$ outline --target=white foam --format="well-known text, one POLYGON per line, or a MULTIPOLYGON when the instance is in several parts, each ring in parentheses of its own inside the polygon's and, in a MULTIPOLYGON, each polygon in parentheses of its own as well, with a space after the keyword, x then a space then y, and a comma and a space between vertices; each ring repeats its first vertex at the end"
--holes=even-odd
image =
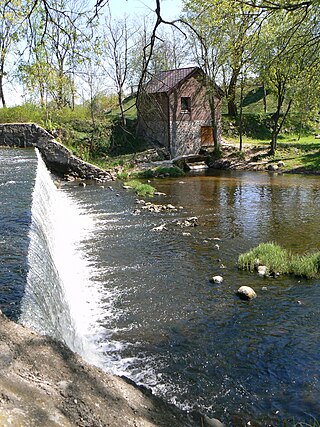
POLYGON ((95 342, 103 331, 98 322, 104 317, 100 301, 100 288, 98 283, 91 278, 97 275, 82 248, 82 242, 91 236, 95 228, 94 216, 83 211, 80 206, 61 190, 56 188, 46 167, 38 152, 37 176, 33 194, 32 211, 32 219, 28 259, 29 269, 25 294, 22 303, 21 321, 43 333, 47 333, 63 339, 72 350, 79 353, 88 361, 97 365, 102 365, 99 349, 95 342), (42 257, 51 257, 50 263, 42 257), (49 252, 41 254, 42 248, 49 252), (61 307, 52 307, 59 304, 61 307))

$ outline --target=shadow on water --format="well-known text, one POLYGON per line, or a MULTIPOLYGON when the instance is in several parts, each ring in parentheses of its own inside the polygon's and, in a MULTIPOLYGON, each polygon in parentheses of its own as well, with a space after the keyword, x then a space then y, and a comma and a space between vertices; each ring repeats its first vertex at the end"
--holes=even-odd
POLYGON ((21 310, 21 299, 24 293, 28 269, 27 262, 27 258, 29 242, 29 231, 31 220, 32 193, 35 179, 37 162, 35 153, 33 149, 6 149, 2 148, 0 151, 0 193, 1 197, 0 208, 0 275, 1 279, 0 286, 0 308, 2 312, 15 321, 19 318, 21 310))

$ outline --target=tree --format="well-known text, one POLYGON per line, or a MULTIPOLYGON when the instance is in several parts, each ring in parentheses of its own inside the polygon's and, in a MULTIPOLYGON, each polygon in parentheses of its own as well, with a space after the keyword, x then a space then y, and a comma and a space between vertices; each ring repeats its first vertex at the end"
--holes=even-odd
POLYGON ((236 93, 236 89, 238 80, 244 60, 245 52, 249 47, 251 40, 255 35, 254 26, 257 16, 251 13, 250 8, 240 3, 223 0, 215 0, 211 1, 203 0, 184 0, 184 8, 187 21, 198 36, 198 39, 207 45, 207 50, 214 52, 215 60, 215 79, 223 78, 228 106, 228 114, 233 117, 237 116, 236 93))
POLYGON ((51 0, 51 7, 49 15, 42 3, 38 1, 38 6, 34 8, 29 20, 29 28, 27 41, 29 49, 29 59, 20 66, 20 77, 28 89, 32 88, 33 83, 38 90, 40 95, 40 101, 43 106, 47 100, 54 102, 57 108, 60 109, 65 106, 74 107, 75 91, 75 75, 78 64, 83 55, 82 48, 85 35, 84 27, 86 19, 86 15, 81 9, 77 8, 78 2, 68 3, 69 11, 65 0, 51 0))
POLYGON ((131 28, 127 17, 118 20, 112 19, 110 8, 107 16, 106 16, 103 27, 101 49, 101 54, 104 58, 101 62, 101 68, 112 81, 115 87, 118 98, 121 125, 125 127, 125 114, 123 101, 124 99, 124 90, 127 84, 129 65, 129 45, 133 32, 131 28))
MULTIPOLYGON (((179 68, 188 62, 189 58, 190 58, 188 44, 184 35, 178 30, 170 25, 159 29, 155 42, 150 60, 148 65, 147 74, 149 78, 162 71, 179 68)), ((144 19, 144 24, 139 28, 135 34, 134 44, 130 52, 130 71, 129 79, 134 86, 139 80, 142 73, 143 65, 144 47, 147 46, 151 36, 150 23, 144 19)))
MULTIPOLYGON (((306 22, 297 29, 293 31, 291 15, 284 11, 280 11, 275 15, 270 16, 268 22, 261 31, 259 39, 259 47, 256 58, 260 66, 260 71, 265 87, 276 97, 276 109, 271 118, 272 131, 271 150, 271 154, 274 154, 277 148, 277 138, 286 120, 291 109, 294 104, 299 105, 299 96, 297 88, 306 87, 307 82, 311 85, 311 78, 307 79, 307 76, 317 72, 320 61, 318 50, 314 46, 312 49, 308 43, 303 43, 303 40, 309 39, 310 34, 313 30, 311 24, 306 22)), ((300 89, 300 105, 305 94, 300 89)))
POLYGON ((0 0, 0 100, 4 108, 6 105, 4 90, 4 80, 7 75, 6 66, 10 52, 12 54, 17 45, 22 33, 22 22, 23 12, 21 0, 0 0))

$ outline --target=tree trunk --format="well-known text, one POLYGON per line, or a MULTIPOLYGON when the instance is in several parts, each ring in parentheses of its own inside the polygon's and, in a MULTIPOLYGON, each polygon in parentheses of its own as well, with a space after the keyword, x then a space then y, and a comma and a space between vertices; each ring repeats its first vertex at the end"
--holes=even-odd
POLYGON ((216 110, 215 99, 214 95, 211 95, 210 98, 211 121, 214 145, 214 150, 216 154, 220 154, 221 142, 221 136, 219 131, 219 127, 216 118, 216 110))
POLYGON ((240 96, 240 106, 239 123, 240 121, 239 128, 239 150, 242 151, 243 147, 243 89, 244 83, 242 77, 241 81, 240 96))
POLYGON ((272 136, 271 145, 270 154, 273 155, 275 154, 277 147, 277 141, 278 133, 276 129, 275 128, 272 132, 272 136))
POLYGON ((267 111, 267 100, 266 98, 267 94, 264 83, 263 85, 263 100, 264 112, 266 115, 267 111))
POLYGON ((240 70, 238 69, 233 69, 232 75, 228 88, 227 95, 228 111, 228 115, 232 117, 236 117, 237 116, 236 95, 236 87, 239 74, 240 70))
POLYGON ((118 93, 118 99, 120 111, 120 122, 123 128, 126 124, 125 121, 124 111, 123 104, 122 95, 122 91, 120 90, 118 93))
POLYGON ((4 98, 3 83, 3 74, 4 73, 0 72, 0 100, 2 104, 3 107, 6 107, 5 96, 4 98))

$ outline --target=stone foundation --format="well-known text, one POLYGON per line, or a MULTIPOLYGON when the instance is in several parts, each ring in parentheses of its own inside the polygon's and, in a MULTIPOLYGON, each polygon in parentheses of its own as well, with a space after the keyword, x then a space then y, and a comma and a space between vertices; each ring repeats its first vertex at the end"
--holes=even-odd
POLYGON ((112 180, 112 175, 108 172, 81 160, 75 156, 65 147, 54 139, 52 135, 36 124, 0 124, 0 146, 28 148, 26 147, 34 147, 38 148, 47 166, 51 171, 60 176, 65 176, 69 175, 83 179, 90 179, 102 181, 112 180))

